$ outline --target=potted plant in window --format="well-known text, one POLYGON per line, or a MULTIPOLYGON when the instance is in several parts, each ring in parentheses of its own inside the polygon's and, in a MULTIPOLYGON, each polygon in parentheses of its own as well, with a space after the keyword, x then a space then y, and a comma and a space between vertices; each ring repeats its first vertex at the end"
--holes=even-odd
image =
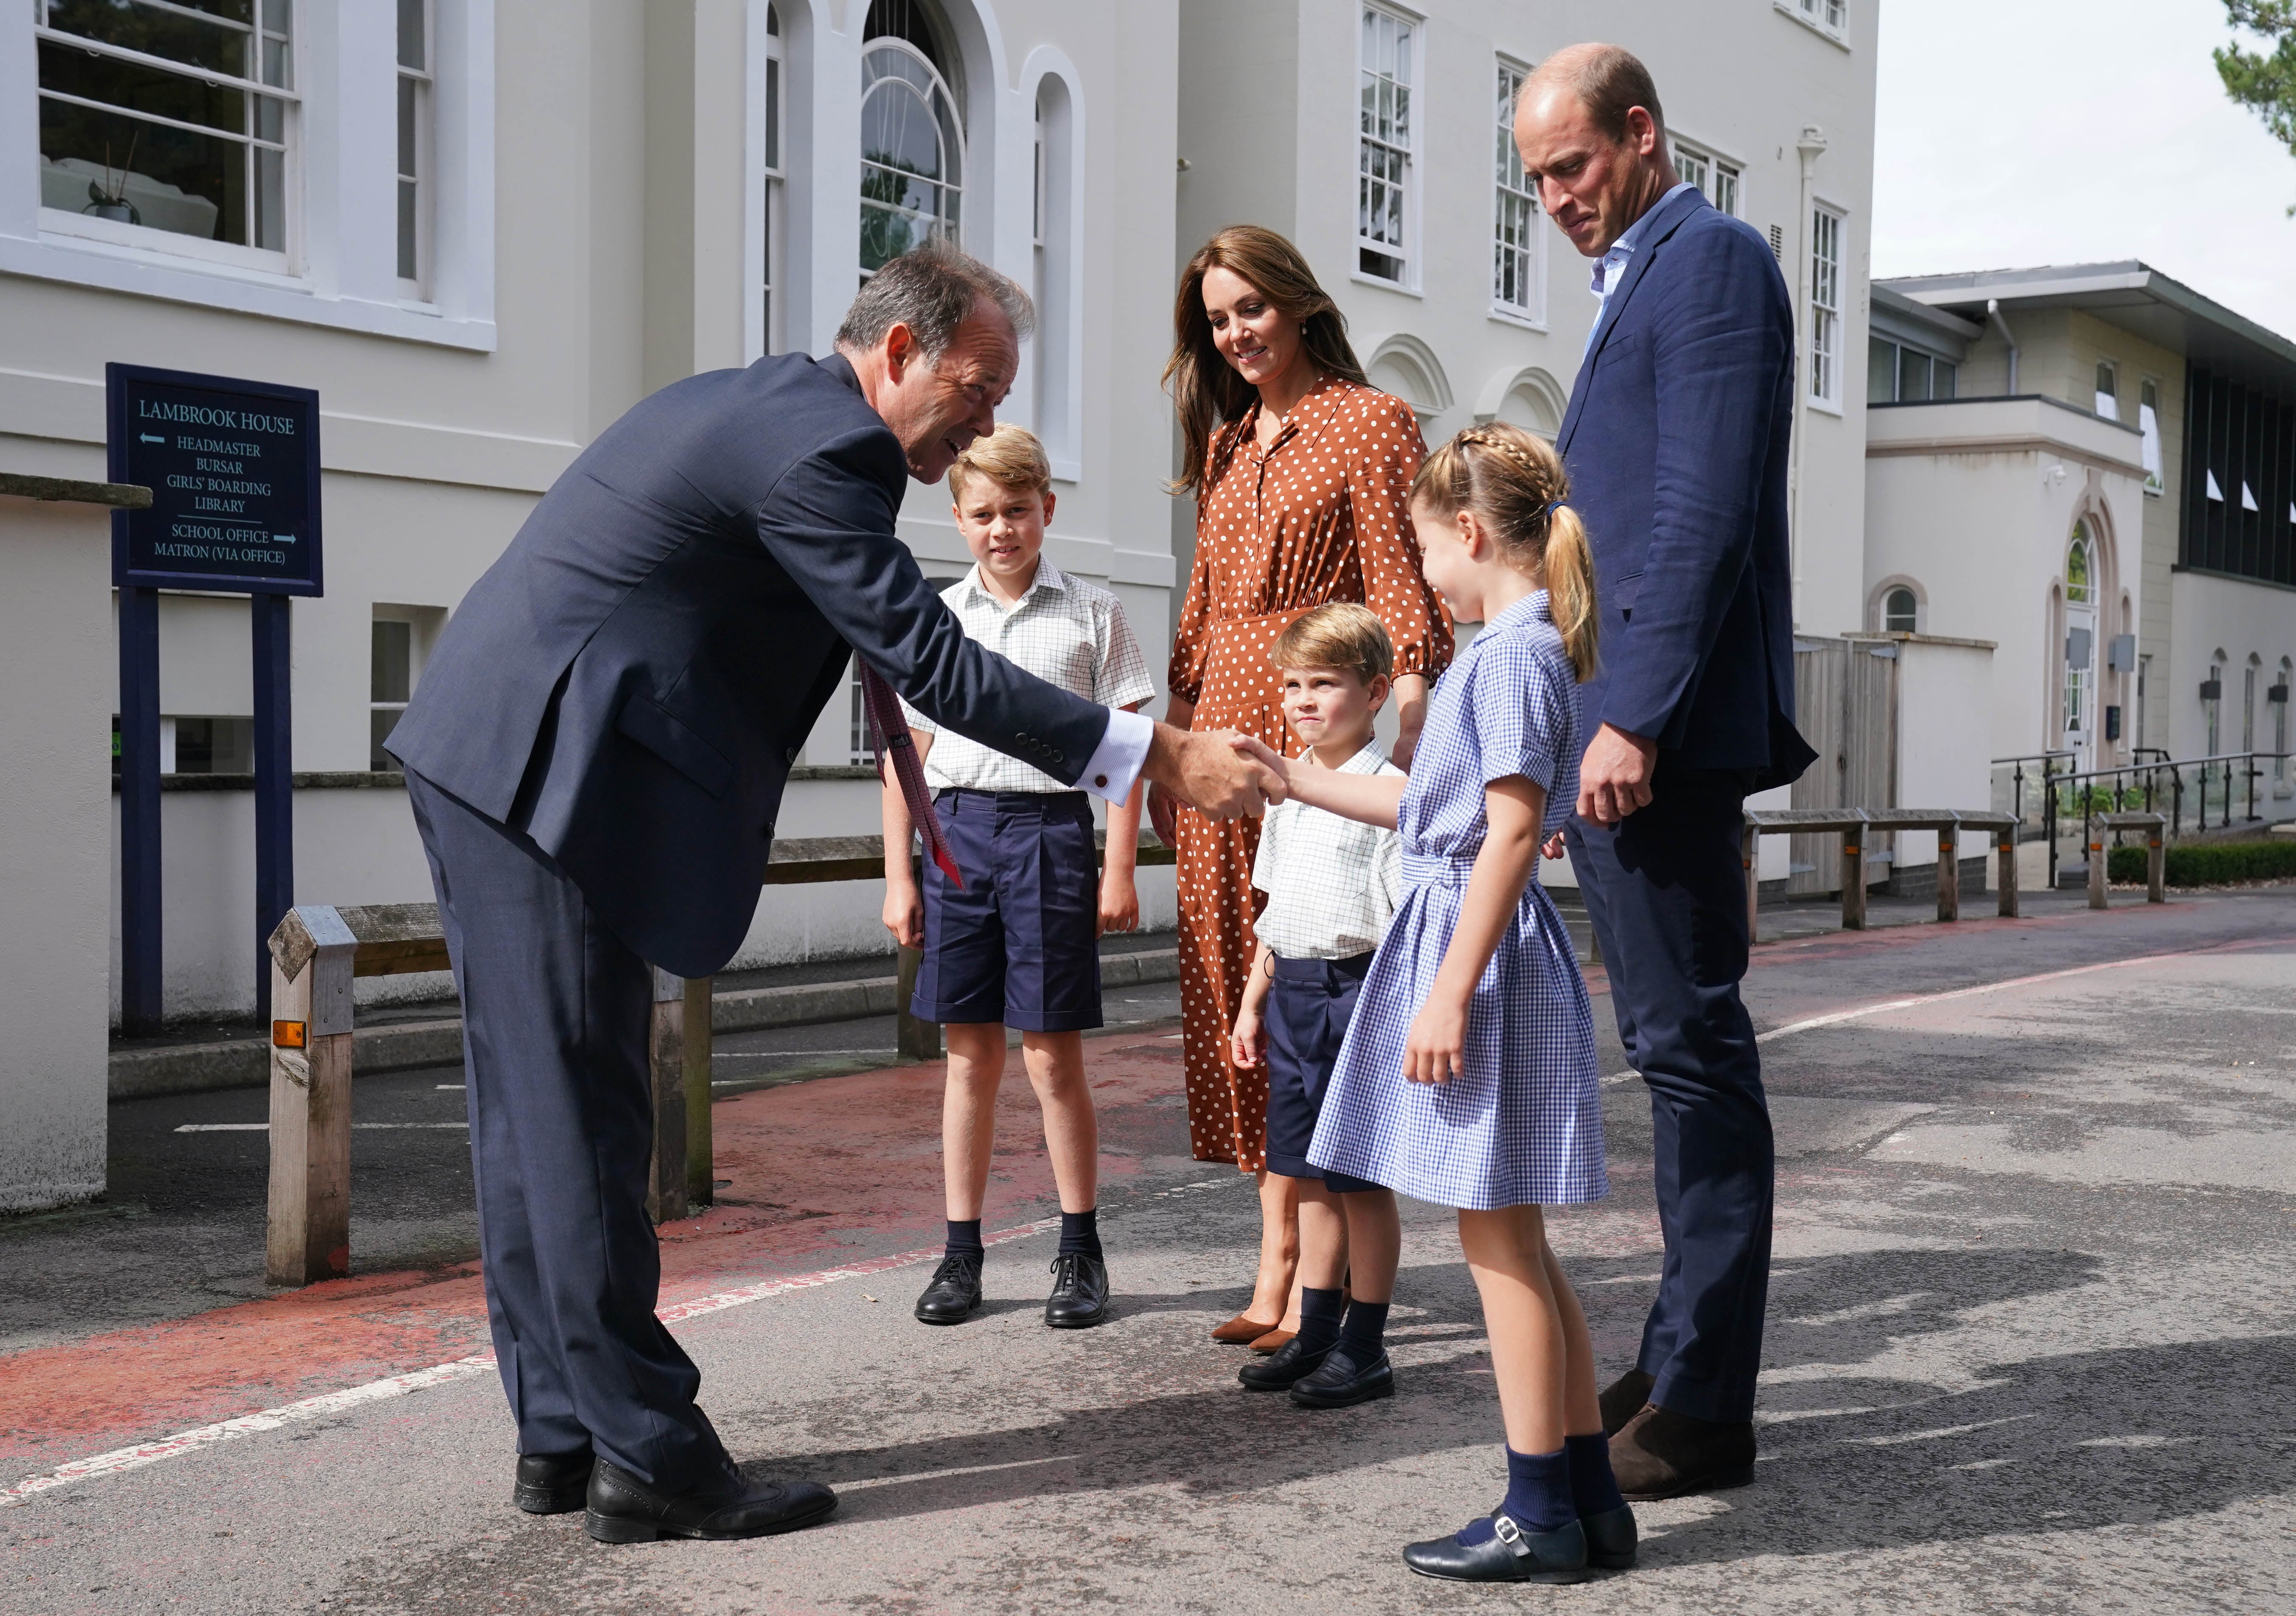
POLYGON ((81 210, 86 215, 141 225, 140 214, 135 206, 127 201, 125 193, 126 183, 131 169, 136 144, 140 139, 140 130, 133 137, 117 181, 113 181, 108 141, 105 149, 104 178, 101 185, 92 179, 88 185, 89 204, 81 210))

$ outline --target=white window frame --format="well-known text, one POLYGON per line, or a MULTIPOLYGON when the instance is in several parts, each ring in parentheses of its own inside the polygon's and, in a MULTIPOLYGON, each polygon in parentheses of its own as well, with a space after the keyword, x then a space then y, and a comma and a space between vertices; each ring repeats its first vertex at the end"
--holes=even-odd
POLYGON ((1546 228, 1535 184, 1525 173, 1513 138, 1513 107, 1515 94, 1532 70, 1517 59, 1501 53, 1494 57, 1494 102, 1497 115, 1494 133, 1491 236, 1493 258, 1489 310, 1494 318, 1542 332, 1547 331, 1549 229, 1546 228), (1529 294, 1523 301, 1510 301, 1502 295, 1501 260, 1509 254, 1519 258, 1520 283, 1529 294), (1505 234, 1511 204, 1527 205, 1529 211, 1528 240, 1523 246, 1510 245, 1505 234))
POLYGON ((1804 397, 1811 407, 1837 414, 1843 414, 1843 374, 1846 368, 1848 328, 1842 296, 1847 241, 1847 212, 1843 209, 1814 198, 1808 225, 1808 265, 1809 376, 1804 397), (1830 259, 1822 255, 1829 235, 1833 250, 1830 259))
POLYGON ((1849 48, 1849 11, 1850 0, 1774 0, 1775 9, 1844 49, 1849 48))
POLYGON ((2099 418, 2119 422, 2120 419, 2119 389, 2121 367, 2117 362, 2108 358, 2100 358, 2095 365, 2100 381, 2109 375, 2112 384, 2110 393, 2101 387, 2095 390, 2094 412, 2099 418))
POLYGON ((2148 496, 2161 497, 2165 492, 2163 451, 2158 409, 2160 384, 2156 378, 2139 376, 2138 402, 2142 463, 2145 472, 2144 491, 2148 496), (2152 402, 2144 401, 2148 391, 2152 396, 2152 402))
POLYGON ((1678 178, 1693 183, 1716 209, 1734 217, 1743 217, 1745 164, 1706 144, 1669 133, 1678 178))
POLYGON ((1067 55, 1050 45, 1031 51, 1021 77, 1034 133, 1030 244, 1032 282, 1038 324, 1029 342, 1027 410, 1057 480, 1073 483, 1082 479, 1084 313, 1086 113, 1082 75, 1067 55))
POLYGON ((1395 4, 1361 4, 1356 29, 1358 57, 1354 94, 1357 162, 1354 176, 1355 255, 1350 277, 1363 283, 1415 294, 1419 291, 1421 263, 1421 156, 1425 122, 1421 86, 1423 78, 1425 17, 1395 4), (1410 58, 1407 77, 1388 79, 1407 94, 1406 144, 1399 146, 1363 128, 1363 94, 1375 78, 1384 78, 1364 55, 1365 35, 1374 20, 1409 31, 1410 58), (1365 191, 1374 182, 1365 165, 1368 151, 1373 147, 1400 155, 1401 177, 1375 183, 1391 184, 1400 192, 1399 242, 1365 234, 1365 191), (1367 252, 1400 260, 1400 274, 1390 278, 1363 268, 1363 256, 1367 252))
POLYGON ((411 219, 398 219, 398 284, 403 296, 414 302, 427 301, 435 230, 429 215, 435 188, 436 150, 434 99, 437 23, 432 0, 417 0, 422 32, 422 64, 413 69, 398 59, 397 75, 399 104, 395 110, 394 127, 398 138, 394 150, 403 154, 407 143, 405 101, 412 85, 413 142, 413 175, 409 175, 403 161, 397 171, 400 196, 410 184, 415 188, 411 219), (412 276, 405 273, 406 256, 404 236, 410 224, 414 236, 412 276))
POLYGON ((0 274, 475 351, 496 349, 495 314, 495 0, 432 0, 435 68, 432 103, 437 185, 431 201, 432 273, 426 300, 408 299, 397 274, 396 5, 332 5, 305 0, 293 34, 296 137, 289 142, 288 250, 277 254, 42 208, 37 152, 37 35, 30 5, 0 11, 0 149, 19 154, 0 163, 0 274))
POLYGON ((763 43, 758 62, 758 176, 757 339, 751 357, 783 353, 788 349, 787 322, 790 291, 788 213, 790 63, 787 45, 789 23, 771 4, 761 8, 756 23, 763 43))

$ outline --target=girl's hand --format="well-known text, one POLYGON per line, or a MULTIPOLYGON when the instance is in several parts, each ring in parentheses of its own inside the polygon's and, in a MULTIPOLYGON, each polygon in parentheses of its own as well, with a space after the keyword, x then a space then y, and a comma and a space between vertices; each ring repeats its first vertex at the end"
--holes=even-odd
POLYGON ((1464 1073, 1464 1041, 1467 1018, 1465 1006, 1431 996, 1413 1019, 1403 1057, 1403 1075, 1410 1082, 1439 1084, 1464 1073))
POLYGON ((1233 1064, 1241 1069, 1255 1068, 1261 1064, 1266 1043, 1261 1018, 1255 1008, 1248 1005, 1239 1013, 1232 1032, 1230 1054, 1233 1064))
POLYGON ((1104 874, 1100 887, 1097 923, 1099 934, 1134 931, 1139 923, 1140 912, 1136 882, 1130 873, 1111 870, 1104 874))
POLYGON ((1559 860, 1564 856, 1565 845, 1563 832, 1557 832, 1542 845, 1541 851, 1544 857, 1550 860, 1559 860))

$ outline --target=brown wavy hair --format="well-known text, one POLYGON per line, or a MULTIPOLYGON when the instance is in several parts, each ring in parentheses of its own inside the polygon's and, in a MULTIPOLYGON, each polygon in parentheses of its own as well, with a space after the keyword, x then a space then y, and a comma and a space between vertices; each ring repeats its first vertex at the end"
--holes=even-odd
POLYGON ((1539 575, 1550 595, 1551 615, 1579 683, 1592 677, 1597 667, 1597 612, 1589 543, 1579 516, 1566 502, 1570 483, 1557 451, 1546 441, 1510 423, 1496 422, 1463 430, 1429 455, 1416 475, 1410 496, 1447 520, 1470 510, 1493 532, 1511 562, 1539 575))
POLYGON ((1302 254, 1285 236, 1263 227, 1240 224, 1218 231, 1191 259, 1181 278, 1174 308, 1176 345, 1162 376, 1183 427, 1184 448, 1181 475, 1169 486, 1174 492, 1200 492, 1218 472, 1210 463, 1218 428, 1242 417, 1258 399, 1258 390, 1218 353, 1203 303, 1202 281, 1211 268, 1225 267, 1245 281, 1300 327, 1303 353, 1321 372, 1367 387, 1371 385, 1347 336, 1345 317, 1321 286, 1302 254))

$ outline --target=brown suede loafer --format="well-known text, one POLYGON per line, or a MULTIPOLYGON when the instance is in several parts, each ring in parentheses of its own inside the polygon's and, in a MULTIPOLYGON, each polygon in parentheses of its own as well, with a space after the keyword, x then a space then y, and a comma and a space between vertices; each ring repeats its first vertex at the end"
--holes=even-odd
POLYGON ((1648 1403, 1654 1383, 1653 1377, 1637 1367, 1629 1370, 1600 1393, 1599 1405, 1605 1436, 1616 1436, 1648 1403))
POLYGON ((1248 1345, 1274 1328, 1274 1325, 1254 1320, 1245 1315, 1240 1315, 1212 1329, 1210 1333, 1212 1341, 1224 1344, 1248 1345))
POLYGON ((1756 1452, 1751 1423, 1710 1423, 1650 1404, 1640 1410, 1608 1443, 1611 1466, 1621 1493, 1631 1502, 1653 1501, 1695 1492, 1748 1484, 1753 1478, 1756 1452))

